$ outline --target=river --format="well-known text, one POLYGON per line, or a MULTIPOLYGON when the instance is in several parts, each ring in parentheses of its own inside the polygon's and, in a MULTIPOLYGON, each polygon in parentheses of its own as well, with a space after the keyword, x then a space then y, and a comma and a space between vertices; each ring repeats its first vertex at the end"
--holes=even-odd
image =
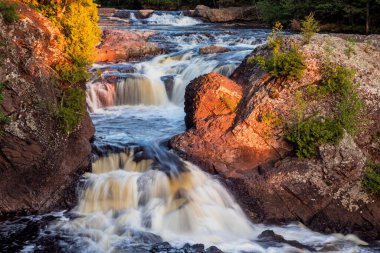
POLYGON ((365 246, 365 242, 353 235, 330 234, 326 235, 311 231, 301 224, 289 224, 281 226, 273 226, 251 223, 229 192, 219 181, 196 166, 179 158, 166 147, 167 140, 185 130, 183 105, 186 86, 193 79, 202 74, 217 72, 228 76, 255 47, 266 42, 269 31, 241 25, 210 24, 198 19, 184 16, 181 12, 155 12, 149 19, 140 20, 131 12, 131 24, 127 25, 121 20, 116 20, 118 29, 147 30, 157 32, 150 39, 166 49, 166 53, 146 60, 113 64, 94 64, 93 71, 100 70, 103 76, 117 77, 116 86, 104 86, 92 81, 87 84, 87 102, 96 131, 92 173, 87 173, 83 176, 78 188, 79 205, 72 210, 18 218, 1 223, 0 230, 0 241, 5 252, 203 252, 196 250, 204 247, 207 252, 218 252, 214 246, 225 252, 377 252, 378 248, 365 246), (199 54, 199 48, 216 45, 228 48, 228 52, 213 54, 199 54), (268 229, 284 238, 271 240, 261 234, 269 234, 268 229))

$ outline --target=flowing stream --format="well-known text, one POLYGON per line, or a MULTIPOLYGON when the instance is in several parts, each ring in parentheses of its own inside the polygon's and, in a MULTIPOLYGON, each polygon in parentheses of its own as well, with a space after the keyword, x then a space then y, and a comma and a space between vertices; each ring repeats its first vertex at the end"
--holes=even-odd
POLYGON ((117 77, 117 84, 105 84, 95 81, 87 83, 87 102, 96 130, 93 168, 92 173, 85 174, 78 189, 79 203, 74 210, 27 217, 3 223, 0 229, 0 237, 14 228, 36 224, 37 237, 17 239, 22 252, 204 252, 199 250, 203 245, 207 252, 218 252, 214 246, 225 252, 373 252, 377 250, 367 246, 355 236, 335 234, 325 235, 314 232, 299 224, 292 224, 281 226, 267 226, 250 222, 234 199, 220 182, 194 165, 181 159, 165 147, 169 138, 185 130, 183 106, 185 89, 190 81, 200 75, 214 71, 229 76, 248 53, 258 45, 265 43, 269 31, 236 25, 221 25, 206 23, 201 20, 188 17, 179 12, 156 12, 147 19, 138 19, 132 10, 130 14, 131 26, 117 20, 119 29, 152 30, 157 33, 149 39, 165 48, 167 53, 144 61, 113 64, 94 64, 93 69, 99 69, 104 77, 110 76, 117 77), (216 44, 228 48, 229 52, 214 54, 199 54, 199 48, 216 44), (259 234, 268 229, 283 237, 282 241, 266 239, 259 234))

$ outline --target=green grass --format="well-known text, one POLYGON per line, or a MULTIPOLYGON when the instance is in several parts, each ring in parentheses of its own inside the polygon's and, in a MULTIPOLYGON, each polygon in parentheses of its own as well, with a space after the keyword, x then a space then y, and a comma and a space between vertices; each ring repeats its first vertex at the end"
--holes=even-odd
POLYGON ((73 88, 64 92, 61 102, 56 112, 56 116, 59 121, 60 127, 68 133, 73 132, 79 125, 84 115, 86 110, 85 106, 85 102, 86 98, 85 93, 82 89, 78 88, 73 88))
POLYGON ((369 192, 377 194, 380 194, 380 164, 372 161, 368 161, 366 167, 362 180, 362 184, 363 188, 369 192))
POLYGON ((11 24, 9 23, 13 23, 19 20, 19 17, 17 13, 17 5, 15 4, 0 2, 0 11, 2 15, 5 22, 11 24))

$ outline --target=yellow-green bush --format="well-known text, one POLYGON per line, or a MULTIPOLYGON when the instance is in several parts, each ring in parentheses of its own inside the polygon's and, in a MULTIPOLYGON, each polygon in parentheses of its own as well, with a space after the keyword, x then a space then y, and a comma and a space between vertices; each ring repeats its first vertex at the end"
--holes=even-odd
POLYGON ((91 76, 87 70, 87 63, 82 61, 83 62, 76 62, 72 63, 60 64, 56 66, 56 70, 58 73, 61 80, 68 82, 71 84, 74 84, 87 79, 91 76))
POLYGON ((55 66, 62 80, 74 83, 88 79, 87 67, 94 62, 96 55, 95 46, 100 42, 100 29, 97 24, 98 19, 97 6, 93 0, 76 0, 63 2, 52 0, 22 0, 36 9, 51 20, 54 25, 61 30, 65 37, 64 43, 67 62, 61 65, 55 66))
POLYGON ((268 44, 271 49, 272 47, 272 53, 270 57, 258 56, 248 59, 248 63, 256 63, 262 67, 263 67, 265 71, 269 73, 274 77, 283 77, 291 79, 299 79, 301 78, 306 67, 304 61, 303 57, 297 48, 293 46, 289 49, 284 47, 282 31, 282 27, 281 23, 277 22, 273 28, 271 34, 268 38, 269 43, 268 44))
POLYGON ((315 35, 319 30, 319 25, 318 21, 315 20, 314 15, 315 14, 311 13, 302 21, 301 22, 301 33, 303 37, 304 41, 304 43, 308 44, 310 41, 313 35, 315 35))
MULTIPOLYGON (((62 32, 65 38, 63 42, 65 47, 65 56, 66 60, 64 63, 56 65, 55 68, 61 80, 66 83, 69 83, 71 87, 75 87, 75 84, 84 81, 89 78, 88 67, 94 62, 96 55, 95 47, 100 40, 100 29, 97 24, 98 19, 97 6, 93 0, 75 0, 67 1, 45 0, 22 0, 51 20, 54 25, 62 32)), ((56 115, 60 125, 67 133, 73 132, 80 123, 85 112, 85 95, 84 91, 78 88, 70 88, 63 93, 61 102, 56 111, 56 115)))
POLYGON ((91 0, 77 0, 68 5, 66 10, 60 21, 63 31, 66 37, 66 52, 69 58, 73 63, 80 62, 86 62, 90 65, 95 59, 95 47, 98 43, 100 39, 100 30, 97 24, 98 19, 97 8, 95 3, 91 0))

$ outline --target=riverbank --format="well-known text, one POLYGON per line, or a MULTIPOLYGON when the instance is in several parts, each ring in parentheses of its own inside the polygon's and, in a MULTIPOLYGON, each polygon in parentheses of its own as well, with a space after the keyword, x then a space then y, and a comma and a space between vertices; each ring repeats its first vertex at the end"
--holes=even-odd
MULTIPOLYGON (((253 221, 274 223, 294 221, 300 221, 311 228, 327 233, 335 232, 353 233, 370 240, 378 240, 380 236, 380 199, 378 195, 369 193, 361 187, 366 160, 379 161, 379 139, 373 134, 379 132, 380 110, 378 105, 380 101, 380 74, 377 64, 380 54, 378 44, 379 37, 363 37, 352 45, 348 41, 332 35, 317 35, 309 45, 300 45, 299 50, 305 58, 306 72, 299 81, 272 78, 255 63, 249 63, 248 59, 260 55, 268 55, 268 47, 256 48, 231 75, 231 79, 212 73, 193 80, 186 89, 185 106, 187 132, 171 139, 171 146, 182 156, 223 179, 253 221), (336 145, 323 145, 319 147, 318 158, 306 159, 295 158, 291 147, 284 137, 286 130, 285 123, 291 115, 296 93, 323 78, 322 65, 327 58, 334 64, 347 66, 356 70, 355 81, 359 86, 359 93, 366 107, 362 115, 360 131, 356 138, 347 135, 336 145), (348 45, 352 47, 350 56, 347 52, 348 45)), ((317 105, 314 112, 324 114, 328 109, 322 103, 317 105)), ((286 43, 299 43, 300 39, 298 35, 287 37, 286 43)))

